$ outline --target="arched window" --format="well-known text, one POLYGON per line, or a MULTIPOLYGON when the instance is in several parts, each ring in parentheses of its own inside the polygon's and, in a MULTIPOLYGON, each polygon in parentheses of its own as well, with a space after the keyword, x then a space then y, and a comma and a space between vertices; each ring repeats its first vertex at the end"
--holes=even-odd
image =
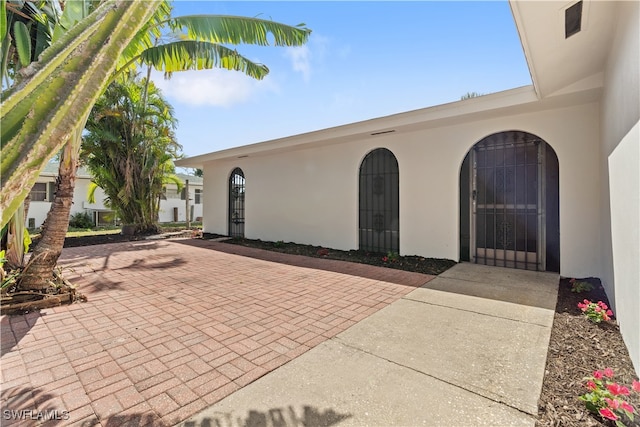
POLYGON ((399 253, 399 176, 398 163, 392 152, 384 148, 379 148, 367 153, 360 166, 359 179, 359 249, 368 251, 382 253, 392 252, 399 253))
POLYGON ((229 222, 229 236, 234 237, 244 237, 245 211, 245 179, 243 171, 239 168, 235 168, 232 172, 229 179, 229 210, 228 214, 229 222))

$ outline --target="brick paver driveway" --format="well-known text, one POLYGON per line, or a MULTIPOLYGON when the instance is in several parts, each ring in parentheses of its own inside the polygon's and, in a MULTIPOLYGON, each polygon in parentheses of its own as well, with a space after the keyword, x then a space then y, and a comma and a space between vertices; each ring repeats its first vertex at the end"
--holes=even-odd
POLYGON ((2 372, 2 425, 8 425, 21 418, 20 425, 39 425, 33 418, 58 417, 57 425, 109 426, 132 425, 172 425, 187 418, 340 332, 430 280, 431 276, 336 261, 279 254, 208 241, 188 240, 147 241, 65 249, 61 261, 65 273, 88 298, 88 302, 16 316, 2 316, 1 368, 2 372))

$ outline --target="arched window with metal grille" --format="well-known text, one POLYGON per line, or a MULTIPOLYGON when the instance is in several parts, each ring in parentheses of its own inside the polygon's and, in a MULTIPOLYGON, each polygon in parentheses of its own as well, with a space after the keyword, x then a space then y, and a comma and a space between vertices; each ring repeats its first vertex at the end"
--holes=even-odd
POLYGON ((367 251, 381 253, 399 253, 399 172, 397 159, 392 152, 385 148, 379 148, 367 153, 360 166, 359 179, 359 249, 367 251))
POLYGON ((245 176, 241 168, 235 168, 231 173, 229 180, 229 208, 228 217, 229 221, 228 234, 232 237, 244 237, 245 213, 245 176))
POLYGON ((513 130, 494 133, 477 142, 465 157, 460 174, 460 259, 483 264, 522 269, 560 272, 559 209, 559 168, 558 159, 553 148, 538 136, 526 132, 513 130))

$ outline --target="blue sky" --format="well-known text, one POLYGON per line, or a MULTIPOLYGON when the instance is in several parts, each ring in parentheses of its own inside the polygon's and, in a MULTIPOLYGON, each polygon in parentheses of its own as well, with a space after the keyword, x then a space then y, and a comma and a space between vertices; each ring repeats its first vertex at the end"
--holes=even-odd
POLYGON ((291 25, 304 23, 313 31, 307 45, 298 48, 238 46, 238 51, 249 58, 268 66, 271 72, 263 81, 256 81, 237 72, 218 70, 175 73, 171 80, 165 82, 159 73, 154 78, 174 107, 179 121, 177 135, 186 155, 190 156, 431 106, 458 100, 467 92, 490 93, 530 84, 531 80, 510 9, 507 1, 469 2, 446 1, 404 2, 347 2, 337 1, 315 2, 263 2, 175 1, 174 16, 190 14, 224 14, 263 17, 291 25))

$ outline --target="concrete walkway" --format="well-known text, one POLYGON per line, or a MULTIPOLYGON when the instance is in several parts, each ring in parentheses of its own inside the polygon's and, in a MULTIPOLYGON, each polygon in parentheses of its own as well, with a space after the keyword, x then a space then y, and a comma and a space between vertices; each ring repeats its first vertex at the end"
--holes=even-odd
POLYGON ((545 362, 557 295, 558 275, 465 264, 459 264, 450 270, 290 362, 230 395, 180 425, 184 427, 227 426, 420 426, 533 426, 544 373, 545 362))

